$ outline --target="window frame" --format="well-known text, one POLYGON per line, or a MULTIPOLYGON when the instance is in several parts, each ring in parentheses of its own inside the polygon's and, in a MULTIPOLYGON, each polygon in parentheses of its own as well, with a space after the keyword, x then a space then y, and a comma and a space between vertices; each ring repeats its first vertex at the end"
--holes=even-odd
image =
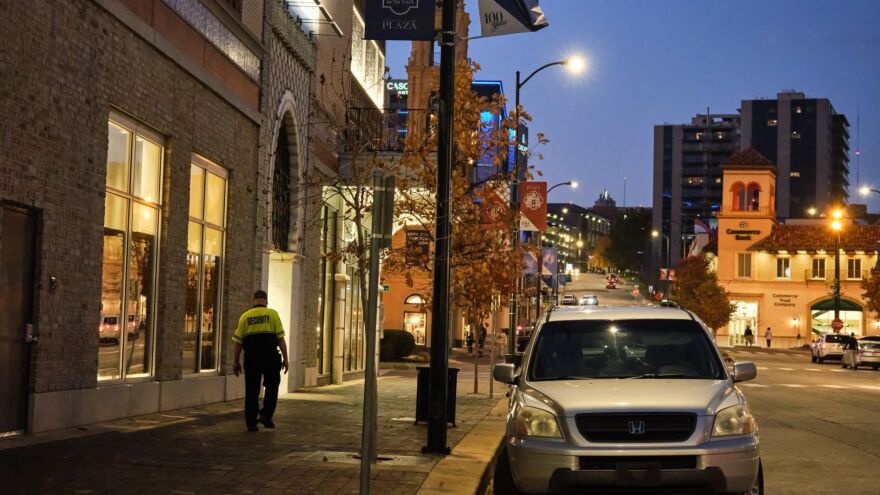
POLYGON ((736 263, 736 279, 752 279, 752 253, 748 252, 737 252, 736 263), (748 260, 748 264, 744 264, 743 262, 746 257, 748 260), (745 266, 748 269, 746 270, 741 269, 745 266))
POLYGON ((791 280, 791 257, 776 257, 776 278, 780 280, 791 280), (783 273, 784 274, 780 275, 780 267, 783 267, 783 273))
POLYGON ((846 276, 847 280, 859 280, 862 278, 861 275, 862 270, 861 265, 861 258, 851 258, 853 257, 847 259, 847 271, 846 276), (854 271, 852 269, 854 264, 856 264, 858 269, 854 271))
POLYGON ((826 258, 822 257, 815 257, 811 259, 811 267, 810 278, 816 280, 825 280, 827 275, 827 262, 826 258), (821 276, 817 268, 817 263, 821 261, 821 276))
MULTIPOLYGON (((106 169, 104 176, 104 213, 106 217, 106 198, 109 193, 125 200, 125 212, 124 251, 122 263, 120 310, 118 318, 119 344, 117 371, 119 376, 112 378, 100 378, 100 363, 96 373, 98 384, 150 381, 155 375, 156 364, 157 318, 156 304, 159 298, 159 289, 158 278, 161 258, 163 199, 165 176, 166 149, 166 138, 161 134, 112 108, 106 118, 109 133, 109 125, 112 124, 129 132, 131 139, 128 144, 127 155, 127 190, 123 191, 108 184, 106 169), (154 302, 148 310, 149 332, 149 366, 145 366, 144 373, 129 377, 124 368, 124 359, 127 336, 128 309, 127 298, 129 287, 131 256, 132 224, 135 203, 154 210, 156 214, 155 254, 151 274, 153 284, 151 296, 154 302), (134 178, 133 169, 134 165, 135 141, 139 136, 160 148, 158 170, 157 201, 152 202, 135 195, 132 191, 134 178)), ((108 136, 107 152, 109 156, 109 135, 108 136)), ((106 228, 103 219, 101 228, 106 228)), ((104 254, 102 245, 102 266, 104 254)), ((102 323, 104 317, 100 316, 102 323)))
MULTIPOLYGON (((187 229, 191 222, 199 224, 201 229, 197 292, 197 309, 196 314, 199 320, 199 325, 196 333, 194 345, 194 359, 195 369, 183 369, 183 361, 181 364, 183 377, 208 376, 219 373, 221 361, 221 352, 223 348, 223 319, 226 253, 229 194, 229 171, 220 165, 196 153, 192 153, 190 157, 190 167, 195 166, 204 169, 201 201, 202 205, 201 218, 193 217, 187 207, 187 229), (201 319, 204 309, 204 262, 207 227, 221 231, 220 263, 218 269, 219 276, 215 317, 217 321, 214 340, 215 352, 215 366, 211 369, 201 370, 202 352, 202 339, 201 319), (207 220, 207 173, 212 173, 224 180, 223 225, 218 225, 207 220)), ((192 174, 188 182, 188 192, 192 189, 192 174)))

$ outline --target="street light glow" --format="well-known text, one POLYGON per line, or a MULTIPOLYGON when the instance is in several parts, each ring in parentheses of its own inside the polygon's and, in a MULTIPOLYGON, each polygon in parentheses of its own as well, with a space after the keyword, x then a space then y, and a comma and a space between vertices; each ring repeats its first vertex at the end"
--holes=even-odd
POLYGON ((571 184, 570 184, 572 188, 577 188, 578 186, 578 182, 576 181, 571 181, 571 184))
POLYGON ((582 56, 576 55, 570 57, 565 60, 565 64, 567 68, 571 73, 575 74, 579 74, 586 69, 586 61, 582 56))
POLYGON ((659 236, 659 232, 655 230, 654 229, 651 233, 651 236, 655 238, 659 236))
POLYGON ((841 210, 837 209, 832 212, 832 217, 837 220, 841 219, 843 215, 843 213, 841 210))
POLYGON ((817 212, 816 208, 814 207, 810 207, 807 211, 810 216, 815 216, 817 212))
POLYGON ((840 231, 842 228, 842 223, 838 220, 836 220, 832 222, 831 226, 834 231, 840 231))
POLYGON ((859 190, 859 191, 862 196, 866 196, 870 194, 871 190, 871 188, 867 186, 862 186, 859 190))

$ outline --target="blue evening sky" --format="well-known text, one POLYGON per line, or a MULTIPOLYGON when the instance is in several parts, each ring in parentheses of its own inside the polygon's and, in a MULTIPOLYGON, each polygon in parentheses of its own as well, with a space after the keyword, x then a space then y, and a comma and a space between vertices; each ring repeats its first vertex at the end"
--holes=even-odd
MULTIPOLYGON (((528 83, 521 92, 522 104, 534 116, 529 132, 544 132, 551 142, 543 148, 544 160, 537 164, 551 184, 571 179, 579 181, 579 189, 558 188, 552 193, 551 202, 571 201, 589 207, 605 187, 623 205, 624 176, 626 180, 626 204, 651 206, 653 130, 654 124, 688 122, 695 113, 735 113, 742 99, 773 97, 782 89, 797 89, 812 97, 828 97, 837 111, 846 114, 850 122, 850 202, 863 202, 856 192, 856 110, 861 114, 861 183, 880 187, 880 0, 750 0, 698 2, 681 0, 546 0, 541 3, 551 25, 542 31, 470 41, 469 56, 482 66, 478 79, 502 79, 512 108, 515 70, 527 74, 545 63, 580 52, 589 60, 586 74, 571 77, 562 67, 547 68, 528 83)), ((405 78, 405 65, 411 45, 407 42, 387 42, 387 57, 392 77, 405 78)), ((472 17, 471 36, 479 35, 475 0, 465 0, 472 17)), ((880 195, 872 195, 868 210, 880 211, 880 195)))

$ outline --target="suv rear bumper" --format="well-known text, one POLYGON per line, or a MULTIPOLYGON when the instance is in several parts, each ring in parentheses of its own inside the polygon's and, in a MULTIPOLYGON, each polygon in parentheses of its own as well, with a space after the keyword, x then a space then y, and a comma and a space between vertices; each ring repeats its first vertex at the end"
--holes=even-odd
POLYGON ((759 464, 758 440, 753 435, 710 442, 694 447, 675 448, 625 447, 616 449, 605 447, 600 449, 576 447, 566 444, 543 442, 525 442, 514 439, 507 446, 513 476, 520 491, 527 493, 541 493, 562 494, 594 488, 600 493, 612 493, 616 490, 625 493, 640 493, 647 489, 671 489, 675 493, 714 493, 747 492, 752 486, 758 474, 759 464), (665 469, 654 466, 635 464, 624 466, 618 465, 618 469, 581 469, 581 457, 637 457, 642 461, 651 456, 696 456, 696 466, 690 469, 665 469))

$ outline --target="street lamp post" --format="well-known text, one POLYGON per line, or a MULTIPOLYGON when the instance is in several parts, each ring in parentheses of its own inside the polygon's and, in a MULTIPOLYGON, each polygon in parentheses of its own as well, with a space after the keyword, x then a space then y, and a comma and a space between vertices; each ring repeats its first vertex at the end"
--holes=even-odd
MULTIPOLYGON (((547 68, 558 65, 566 65, 574 72, 579 72, 584 66, 582 59, 575 57, 549 63, 538 68, 521 81, 521 72, 516 70, 515 102, 516 128, 514 154, 514 173, 511 181, 510 198, 510 207, 514 219, 518 220, 519 204, 519 187, 520 177, 523 173, 519 150, 521 133, 520 104, 520 92, 522 87, 533 77, 538 73, 547 68)), ((522 278, 517 275, 514 292, 510 296, 509 306, 508 349, 507 362, 512 362, 516 353, 516 343, 515 332, 518 322, 518 297, 522 290, 522 278)), ((520 234, 518 221, 514 221, 511 246, 516 254, 519 250, 520 234)))
POLYGON ((834 219, 831 225, 835 233, 835 277, 833 285, 834 319, 838 321, 840 310, 840 240, 840 232, 842 228, 842 224, 840 220, 842 217, 842 210, 836 210, 831 214, 834 219))
POLYGON ((664 301, 669 301, 670 279, 670 263, 671 265, 669 236, 662 234, 655 230, 656 231, 652 231, 651 235, 656 238, 661 236, 665 239, 666 243, 666 275, 665 279, 666 283, 666 290, 664 296, 664 301))
MULTIPOLYGON (((535 320, 536 322, 539 315, 541 306, 541 269, 539 265, 538 270, 536 293, 535 320)), ((562 186, 571 186, 573 189, 578 187, 577 181, 570 180, 556 184, 550 187, 547 192, 549 197, 550 191, 562 186)), ((536 237, 539 249, 539 259, 540 257, 540 248, 543 247, 541 232, 537 234, 536 237)), ((554 281, 554 285, 558 285, 558 277, 554 281)))

